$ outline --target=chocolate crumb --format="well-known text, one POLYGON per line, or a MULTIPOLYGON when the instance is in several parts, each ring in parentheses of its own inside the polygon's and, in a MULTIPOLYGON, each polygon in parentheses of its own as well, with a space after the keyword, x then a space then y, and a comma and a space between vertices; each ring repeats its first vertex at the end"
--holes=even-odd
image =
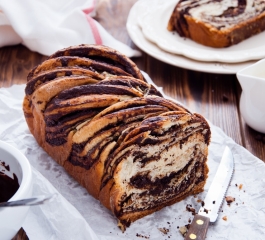
POLYGON ((204 213, 205 211, 208 215, 208 209, 204 208, 204 213))
POLYGON ((201 201, 201 205, 203 208, 205 204, 204 201, 201 201))
POLYGON ((186 206, 186 210, 189 212, 195 213, 195 209, 192 207, 193 206, 189 204, 186 206))
POLYGON ((228 205, 229 205, 236 200, 235 199, 235 198, 230 196, 226 196, 225 199, 228 205))
POLYGON ((136 236, 141 238, 150 239, 150 236, 145 236, 141 234, 137 233, 136 232, 136 236))
POLYGON ((215 204, 215 201, 213 201, 213 204, 215 204))

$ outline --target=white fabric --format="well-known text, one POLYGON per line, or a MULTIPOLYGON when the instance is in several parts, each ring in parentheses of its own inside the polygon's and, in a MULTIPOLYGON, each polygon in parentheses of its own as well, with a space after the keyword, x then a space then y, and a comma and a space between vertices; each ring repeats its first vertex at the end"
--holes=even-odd
POLYGON ((96 21, 92 18, 94 14, 95 1, 91 0, 22 0, 0 0, 0 47, 17 44, 21 43, 33 51, 39 52, 44 55, 50 55, 60 49, 71 46, 81 44, 93 44, 97 43, 111 47, 121 52, 129 57, 140 56, 139 52, 122 43, 114 38, 96 21))

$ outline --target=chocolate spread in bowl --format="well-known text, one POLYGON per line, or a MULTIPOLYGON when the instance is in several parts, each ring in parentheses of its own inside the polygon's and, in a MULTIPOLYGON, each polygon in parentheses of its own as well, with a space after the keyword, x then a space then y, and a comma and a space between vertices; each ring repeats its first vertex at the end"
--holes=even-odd
POLYGON ((4 165, 6 164, 0 160, 0 202, 5 202, 7 201, 15 194, 19 187, 18 179, 16 175, 11 173, 10 174, 10 169, 8 165, 4 165))

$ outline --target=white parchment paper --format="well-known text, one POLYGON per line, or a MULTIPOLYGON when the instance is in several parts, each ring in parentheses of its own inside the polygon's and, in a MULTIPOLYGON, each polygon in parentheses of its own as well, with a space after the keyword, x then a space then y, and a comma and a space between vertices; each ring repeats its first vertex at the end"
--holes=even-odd
POLYGON ((190 204, 198 211, 200 204, 196 200, 203 199, 207 191, 218 166, 225 146, 229 146, 233 153, 235 161, 235 172, 226 195, 234 197, 235 201, 229 207, 224 201, 217 222, 210 226, 207 235, 207 239, 225 239, 242 240, 265 239, 265 164, 242 147, 237 144, 220 129, 211 124, 212 137, 209 149, 209 158, 208 163, 210 171, 204 192, 196 196, 192 196, 182 201, 143 218, 135 222, 123 233, 118 229, 115 217, 95 199, 71 177, 39 146, 29 131, 23 115, 22 106, 25 85, 15 85, 10 88, 0 88, 0 139, 18 148, 29 160, 33 169, 34 183, 33 194, 38 195, 58 193, 54 201, 42 205, 31 207, 23 226, 30 240, 55 239, 91 239, 95 240, 126 239, 183 239, 178 227, 188 224, 193 217, 191 213, 186 210, 186 205, 190 204), (162 233, 158 228, 164 228, 168 230, 167 234, 162 233), (227 220, 222 220, 225 215, 227 220), (242 183, 242 189, 238 188, 242 183))

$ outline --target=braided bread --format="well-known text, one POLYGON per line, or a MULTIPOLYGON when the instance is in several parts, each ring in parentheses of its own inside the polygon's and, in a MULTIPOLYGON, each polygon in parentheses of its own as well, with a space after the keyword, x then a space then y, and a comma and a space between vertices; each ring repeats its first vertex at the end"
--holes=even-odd
POLYGON ((210 137, 210 128, 204 118, 198 114, 193 114, 180 105, 162 97, 158 90, 146 82, 136 65, 122 54, 106 47, 93 45, 81 45, 59 51, 31 71, 28 76, 23 107, 25 118, 31 132, 41 147, 71 175, 118 218, 120 228, 123 230, 136 220, 183 199, 187 196, 201 192, 207 178, 208 169, 206 164, 210 137))

